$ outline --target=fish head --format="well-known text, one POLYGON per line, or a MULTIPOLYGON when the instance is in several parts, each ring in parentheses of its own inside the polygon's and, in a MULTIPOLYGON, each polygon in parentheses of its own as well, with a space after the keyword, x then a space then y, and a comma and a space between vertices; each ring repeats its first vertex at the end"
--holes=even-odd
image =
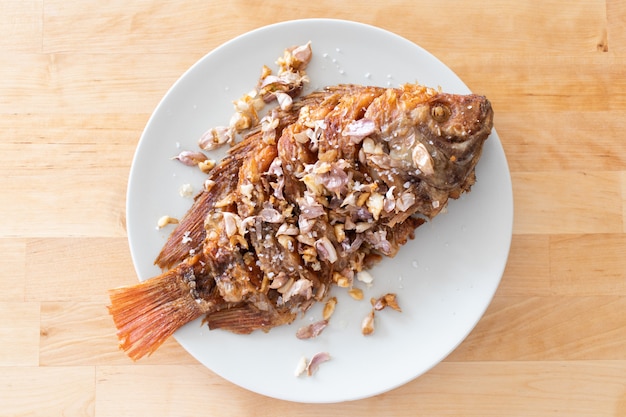
POLYGON ((407 84, 398 89, 388 89, 379 95, 368 108, 361 123, 353 123, 358 127, 368 127, 362 135, 369 134, 362 142, 361 161, 375 171, 385 171, 384 178, 390 178, 389 184, 403 184, 407 181, 422 182, 442 190, 465 189, 482 152, 483 144, 489 136, 493 126, 493 109, 488 99, 484 96, 472 94, 462 95, 443 93, 435 89, 415 84, 407 84))
POLYGON ((467 95, 446 94, 437 92, 424 101, 414 103, 414 107, 409 109, 408 118, 412 126, 406 135, 397 135, 399 141, 406 140, 406 151, 410 152, 410 161, 414 171, 410 174, 437 188, 450 189, 463 185, 466 179, 473 171, 481 155, 484 143, 489 136, 493 126, 493 109, 487 97, 473 94, 467 95))

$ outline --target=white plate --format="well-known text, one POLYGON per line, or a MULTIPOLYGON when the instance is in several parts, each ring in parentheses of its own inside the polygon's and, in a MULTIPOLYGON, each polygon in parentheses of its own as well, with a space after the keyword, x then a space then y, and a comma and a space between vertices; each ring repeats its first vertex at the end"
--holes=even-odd
MULTIPOLYGON (((321 317, 321 305, 315 307, 293 325, 243 336, 221 331, 210 331, 197 320, 176 331, 175 337, 186 350, 215 373, 244 388, 268 396, 291 401, 321 403, 359 399, 385 392, 418 377, 445 358, 469 333, 484 313, 500 281, 508 255, 512 232, 513 204, 510 176, 505 156, 495 129, 487 142, 477 170, 478 181, 471 193, 450 204, 447 213, 420 227, 415 240, 408 243, 394 260, 386 259, 371 271, 376 284, 365 291, 365 299, 359 302, 349 298, 344 289, 333 289, 340 301, 329 326, 316 340, 301 341, 294 336, 297 328, 321 317), (370 309, 369 298, 396 291, 403 313, 385 309, 377 315, 377 328, 373 336, 365 337, 360 334, 360 322, 370 309), (294 371, 300 357, 328 351, 332 358, 311 377, 294 377, 294 371)), ((307 71, 312 81, 307 90, 340 83, 353 83, 389 86, 415 81, 455 93, 469 93, 469 89, 451 70, 426 51, 407 40, 381 29, 353 22, 319 19, 284 22, 262 28, 236 38, 211 52, 189 69, 166 94, 149 121, 138 145, 129 180, 127 203, 127 227, 133 262, 141 281, 161 272, 152 263, 172 229, 155 230, 157 220, 164 214, 181 218, 193 201, 178 194, 182 184, 191 184, 198 192, 204 180, 200 172, 169 159, 184 149, 197 150, 197 139, 209 127, 227 124, 232 112, 232 101, 254 88, 263 64, 276 70, 275 61, 286 47, 311 41, 314 55, 307 71)))

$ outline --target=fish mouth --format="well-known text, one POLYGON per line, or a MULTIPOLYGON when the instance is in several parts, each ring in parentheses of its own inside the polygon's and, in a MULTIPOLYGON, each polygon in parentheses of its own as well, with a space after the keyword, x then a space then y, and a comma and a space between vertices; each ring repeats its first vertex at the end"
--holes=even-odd
POLYGON ((484 120, 483 125, 488 132, 491 132, 493 125, 493 120, 494 114, 493 109, 491 103, 488 99, 483 97, 484 101, 481 104, 481 112, 484 116, 484 120))
POLYGON ((477 95, 472 95, 467 97, 467 104, 464 103, 459 106, 461 110, 457 116, 460 122, 465 128, 464 132, 461 136, 462 139, 481 139, 484 134, 491 131, 493 122, 493 111, 491 103, 485 96, 477 95))

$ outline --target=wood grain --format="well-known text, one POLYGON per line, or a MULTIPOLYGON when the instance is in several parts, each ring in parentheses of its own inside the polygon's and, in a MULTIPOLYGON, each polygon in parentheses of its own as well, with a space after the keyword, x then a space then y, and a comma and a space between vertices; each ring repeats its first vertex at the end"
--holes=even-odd
POLYGON ((31 302, 0 302, 0 340, 4 341, 0 345, 0 366, 19 366, 23 367, 32 366, 38 366, 39 346, 40 312, 40 307, 39 303, 31 302))
POLYGON ((608 0, 606 5, 607 11, 607 19, 609 28, 608 35, 608 39, 610 47, 610 51, 613 52, 623 54, 626 50, 626 5, 622 2, 618 0, 608 0))
POLYGON ((551 277, 552 288, 555 293, 570 295, 583 295, 587 294, 602 295, 626 295, 626 269, 624 265, 623 255, 626 251, 626 235, 613 233, 609 234, 593 233, 595 234, 571 235, 555 235, 550 237, 551 277), (579 260, 584 260, 582 266, 579 260))
POLYGON ((11 220, 0 225, 0 236, 18 235, 31 237, 79 235, 84 236, 124 236, 126 179, 142 126, 148 120, 146 115, 114 114, 83 114, 77 115, 19 114, 0 114, 0 151, 6 160, 0 167, 0 172, 5 181, 0 182, 0 193, 6 197, 0 207, 0 216, 11 220), (67 192, 73 193, 69 199, 67 192))
POLYGON ((623 230, 623 216, 621 200, 621 176, 619 172, 592 171, 554 171, 552 172, 524 172, 512 173, 515 205, 526 209, 515 211, 514 226, 514 233, 558 234, 577 233, 610 233, 623 230))
MULTIPOLYGON (((114 325, 106 309, 107 302, 50 301, 41 303, 41 336, 39 340, 39 359, 41 366, 72 366, 129 365, 133 362, 118 348, 118 342, 114 325)), ((173 338, 166 342, 154 355, 141 361, 141 365, 163 364, 198 364, 173 338)))
POLYGON ((94 415, 95 387, 94 368, 89 366, 83 367, 17 367, 12 366, 0 368, 0 398, 2 398, 3 411, 6 415, 17 416, 25 415, 34 416, 48 416, 52 415, 77 416, 94 415))
POLYGON ((267 403, 263 397, 243 391, 239 388, 226 386, 207 370, 199 366, 173 367, 100 367, 97 379, 98 395, 96 405, 96 414, 105 416, 134 415, 145 413, 149 415, 195 415, 209 411, 213 416, 223 414, 268 416, 283 415, 312 416, 340 414, 409 416, 422 415, 453 416, 526 416, 531 403, 533 412, 542 415, 586 416, 591 415, 617 415, 626 409, 623 394, 623 380, 626 375, 626 368, 623 363, 615 361, 539 362, 524 361, 520 362, 503 362, 441 363, 425 376, 388 393, 374 398, 342 404, 298 404, 273 400, 271 409, 264 407, 267 403), (137 398, 148 397, 154 400, 142 405, 132 402, 124 403, 116 399, 129 395, 137 398), (215 403, 210 400, 214 395, 224 401, 215 403), (176 384, 174 380, 186 380, 189 384, 176 384), (405 405, 406 398, 412 398, 409 408, 405 405), (481 379, 479 384, 475 379, 478 374, 481 379))
POLYGON ((486 0, 482 2, 421 0, 288 2, 275 0, 157 1, 0 0, 0 252, 4 256, 0 276, 0 415, 5 416, 277 416, 375 415, 406 416, 625 416, 626 408, 626 139, 626 4, 620 0, 590 0, 582 2, 486 0), (371 398, 340 404, 298 404, 270 399, 237 387, 196 362, 173 338, 153 355, 135 364, 118 349, 115 330, 107 311, 107 289, 137 281, 126 241, 125 206, 127 180, 135 148, 148 118, 171 85, 198 59, 228 40, 262 26, 285 20, 314 17, 350 19, 388 29, 426 48, 457 73, 473 91, 489 96, 496 113, 495 122, 512 174, 515 214, 511 250, 501 283, 483 318, 457 349, 425 375, 391 391, 371 398))
POLYGON ((3 58, 9 58, 13 52, 40 52, 41 48, 43 33, 42 14, 43 16, 43 2, 38 0, 11 0, 2 2, 0 6, 0 25, 3 35, 0 39, 0 49, 11 54, 3 54, 3 58))
POLYGON ((621 190, 622 198, 623 218, 623 232, 626 232, 626 172, 622 171, 621 174, 621 190))
POLYGON ((117 0, 99 7, 97 15, 86 15, 81 8, 73 6, 81 2, 55 0, 44 3, 44 52, 128 51, 132 53, 139 49, 149 53, 170 53, 175 50, 208 51, 237 34, 283 20, 320 17, 352 19, 357 15, 363 16, 360 21, 393 31, 414 41, 436 53, 460 42, 467 51, 506 53, 515 52, 557 51, 564 52, 597 51, 599 44, 606 42, 607 22, 604 0, 593 0, 565 6, 557 0, 511 4, 505 0, 492 1, 487 5, 456 0, 442 3, 420 0, 411 3, 395 0, 383 3, 367 0, 357 3, 345 3, 339 8, 330 0, 319 1, 304 8, 297 4, 280 4, 280 16, 273 4, 256 3, 245 0, 207 2, 199 1, 186 1, 184 8, 174 4, 145 1, 126 2, 117 0), (181 21, 190 22, 180 26, 181 21))
POLYGON ((498 111, 529 112, 560 112, 564 111, 595 112, 618 111, 626 106, 626 80, 623 76, 626 59, 621 55, 599 52, 556 54, 547 59, 544 55, 547 51, 542 53, 513 55, 490 53, 472 55, 455 52, 447 54, 444 60, 457 74, 464 74, 463 79, 472 90, 493 98, 494 109, 498 111), (485 72, 491 75, 486 81, 482 76, 485 72))
POLYGON ((495 298, 483 318, 461 347, 449 356, 448 360, 456 361, 487 360, 530 360, 547 361, 570 360, 609 360, 626 358, 626 335, 623 331, 626 321, 623 312, 626 307, 626 296, 596 296, 510 297, 502 296, 495 298))
POLYGON ((513 236, 507 265, 500 284, 497 295, 508 295, 539 296, 552 294, 551 285, 550 264, 551 260, 550 251, 550 235, 540 235, 522 234, 513 236))
POLYGON ((5 238, 0 238, 0 253, 4 254, 4 259, 2 271, 0 275, 0 302, 9 301, 22 302, 25 298, 25 276, 24 267, 26 263, 26 256, 25 251, 26 245, 24 239, 14 238, 9 239, 5 238))
POLYGON ((123 238, 45 238, 45 239, 28 239, 26 250, 28 259, 36 259, 38 262, 28 262, 26 268, 26 299, 30 301, 97 301, 101 303, 108 301, 107 289, 130 283, 136 275, 133 268, 126 243, 123 238))
POLYGON ((32 113, 47 114, 78 113, 83 114, 122 113, 151 113, 165 93, 182 73, 200 57, 187 54, 175 54, 167 57, 168 65, 164 65, 164 57, 159 54, 114 53, 107 54, 85 53, 70 54, 61 52, 48 54, 16 54, 13 62, 0 66, 0 89, 3 93, 3 99, 0 103, 0 113, 14 113, 27 114, 32 113))
POLYGON ((600 111, 588 112, 566 111, 553 112, 529 111, 497 112, 496 120, 498 134, 506 139, 505 148, 510 170, 516 172, 585 171, 622 171, 626 165, 626 141, 617 139, 622 132, 626 131, 626 122, 621 111, 600 111))

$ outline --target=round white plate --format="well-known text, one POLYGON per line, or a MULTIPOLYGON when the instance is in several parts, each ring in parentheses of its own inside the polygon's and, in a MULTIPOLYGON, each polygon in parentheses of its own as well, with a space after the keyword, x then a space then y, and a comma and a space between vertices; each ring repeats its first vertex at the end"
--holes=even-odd
MULTIPOLYGON (((179 343, 200 362, 222 377, 251 391, 284 400, 316 403, 354 400, 379 394, 399 386, 419 376, 441 361, 466 337, 484 313, 500 281, 508 255, 512 232, 513 204, 510 176, 504 152, 495 129, 487 142, 477 169, 477 183, 469 194, 449 204, 448 212, 417 229, 415 240, 409 242, 395 259, 386 259, 371 271, 376 281, 370 289, 357 283, 366 293, 363 301, 352 300, 340 287, 332 290, 340 301, 329 326, 317 339, 302 341, 295 337, 296 330, 302 325, 321 318, 321 305, 316 306, 295 324, 249 335, 236 335, 222 330, 210 331, 197 320, 181 328, 175 335, 179 343), (377 314, 375 334, 364 338, 360 330, 361 321, 371 308, 368 300, 388 292, 396 292, 402 313, 387 309, 377 314), (323 350, 332 356, 312 377, 293 375, 301 356, 310 357, 323 350)), ((450 69, 422 48, 396 35, 374 27, 348 21, 312 19, 286 22, 261 28, 236 38, 209 53, 189 69, 169 90, 151 117, 139 142, 130 174, 127 199, 127 227, 132 258, 140 281, 161 273, 153 262, 173 227, 156 230, 156 222, 163 214, 181 218, 191 205, 193 199, 179 196, 182 184, 192 184, 195 193, 201 189, 205 177, 197 170, 170 159, 184 149, 197 150, 197 140, 208 127, 227 124, 233 110, 231 102, 254 88, 264 64, 276 70, 275 61, 287 47, 312 41, 313 58, 307 70, 311 81, 306 91, 340 83, 398 86, 407 82, 418 82, 454 93, 470 93, 469 89, 450 69)))

